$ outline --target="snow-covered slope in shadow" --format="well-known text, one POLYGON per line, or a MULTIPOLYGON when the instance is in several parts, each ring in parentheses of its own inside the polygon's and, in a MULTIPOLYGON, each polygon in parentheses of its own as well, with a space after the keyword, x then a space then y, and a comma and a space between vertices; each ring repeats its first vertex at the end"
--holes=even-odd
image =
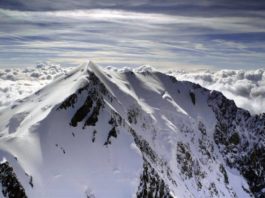
POLYGON ((17 196, 24 192, 27 197, 211 197, 260 197, 264 196, 264 133, 265 118, 261 116, 251 116, 247 111, 237 108, 233 102, 225 98, 221 93, 210 91, 190 82, 178 81, 173 77, 156 71, 144 70, 140 71, 119 71, 103 69, 90 62, 75 69, 66 76, 61 77, 31 96, 19 101, 15 105, 0 112, 0 157, 5 159, 1 164, 4 168, 9 167, 14 169, 7 174, 0 172, 0 181, 7 197, 13 195, 17 196), (8 187, 4 181, 8 177, 13 178, 8 187))

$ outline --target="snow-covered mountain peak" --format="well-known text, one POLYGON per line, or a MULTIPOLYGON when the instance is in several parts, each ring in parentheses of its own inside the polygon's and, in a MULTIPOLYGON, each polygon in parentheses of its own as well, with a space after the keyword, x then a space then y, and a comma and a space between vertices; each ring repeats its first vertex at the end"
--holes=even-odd
POLYGON ((262 197, 264 193, 264 132, 265 118, 261 116, 251 116, 247 111, 237 108, 233 102, 227 99, 219 92, 207 90, 195 84, 185 81, 179 81, 175 78, 166 74, 149 69, 133 70, 126 70, 104 69, 89 61, 55 80, 31 96, 17 102, 12 106, 0 112, 0 157, 6 159, 0 166, 1 171, 0 178, 4 196, 37 197, 218 197, 262 197))

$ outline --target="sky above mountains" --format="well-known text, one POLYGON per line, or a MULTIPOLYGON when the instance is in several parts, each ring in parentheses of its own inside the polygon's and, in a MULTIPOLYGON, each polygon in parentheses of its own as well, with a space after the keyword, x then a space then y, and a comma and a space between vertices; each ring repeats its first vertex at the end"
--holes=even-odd
POLYGON ((90 59, 102 65, 129 66, 148 64, 163 69, 185 69, 189 70, 206 69, 255 69, 264 67, 265 59, 265 1, 227 1, 223 0, 217 1, 186 0, 181 1, 169 0, 138 0, 134 1, 110 0, 87 1, 83 0, 44 0, 40 1, 22 0, 0 0, 0 67, 22 67, 35 64, 40 61, 49 61, 68 66, 76 65, 90 59))

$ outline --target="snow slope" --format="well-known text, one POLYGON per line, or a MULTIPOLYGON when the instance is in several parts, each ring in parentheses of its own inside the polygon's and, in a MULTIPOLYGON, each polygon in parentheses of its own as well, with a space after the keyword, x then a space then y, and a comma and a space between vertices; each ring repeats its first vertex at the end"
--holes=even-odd
POLYGON ((263 153, 264 147, 264 117, 253 117, 246 111, 237 108, 232 101, 227 100, 221 93, 210 91, 190 82, 178 81, 172 76, 147 69, 140 69, 132 71, 119 71, 101 68, 90 62, 73 70, 66 75, 57 79, 34 94, 1 111, 0 112, 0 157, 6 160, 0 164, 0 169, 7 170, 7 166, 14 169, 0 172, 0 180, 4 191, 3 196, 12 197, 25 197, 116 197, 260 197, 264 196, 264 171, 262 167, 265 158, 263 153), (246 163, 248 154, 253 153, 260 158, 253 163, 246 163), (246 172, 250 166, 255 173, 246 172), (244 143, 244 153, 240 149, 244 143), (13 181, 8 183, 7 179, 13 181), (227 113, 231 114, 231 119, 227 113))

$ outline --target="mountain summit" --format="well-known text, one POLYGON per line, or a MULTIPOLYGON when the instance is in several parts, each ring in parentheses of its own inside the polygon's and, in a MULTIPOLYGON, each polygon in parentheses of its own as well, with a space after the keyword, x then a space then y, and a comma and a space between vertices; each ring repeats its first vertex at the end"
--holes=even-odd
POLYGON ((185 81, 179 81, 174 77, 150 69, 126 70, 105 69, 97 66, 93 63, 84 64, 65 75, 57 79, 34 94, 22 100, 16 101, 15 105, 0 111, 0 156, 2 160, 0 164, 0 186, 3 197, 39 197, 43 198, 74 197, 104 198, 108 197, 119 198, 129 197, 146 198, 191 197, 265 197, 265 134, 265 114, 252 116, 246 111, 237 107, 234 102, 225 98, 221 93, 208 90, 196 84, 185 81))

